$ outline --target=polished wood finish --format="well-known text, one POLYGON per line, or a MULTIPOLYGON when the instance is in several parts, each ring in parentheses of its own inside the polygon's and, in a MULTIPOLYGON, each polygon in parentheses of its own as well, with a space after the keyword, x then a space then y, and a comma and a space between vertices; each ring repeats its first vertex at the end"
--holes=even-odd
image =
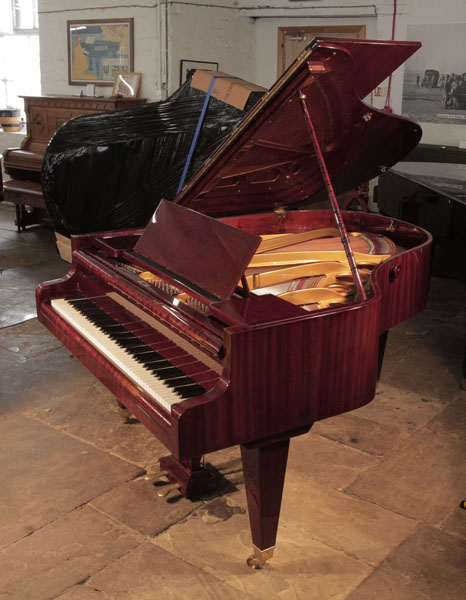
POLYGON ((248 444, 241 444, 241 453, 253 546, 263 552, 271 549, 275 546, 286 468, 290 439, 308 432, 312 424, 248 444))
POLYGON ((59 127, 76 116, 126 108, 143 104, 145 99, 73 97, 65 96, 21 96, 24 101, 27 125, 27 134, 20 147, 6 149, 4 160, 4 169, 12 178, 4 183, 4 199, 13 203, 17 206, 16 215, 16 224, 19 230, 24 229, 27 225, 37 223, 44 220, 48 222, 45 203, 42 194, 40 179, 44 154, 50 139, 59 127), (26 210, 26 205, 32 209, 26 210))
MULTIPOLYGON (((194 260, 180 275, 178 252, 191 251, 193 228, 186 221, 193 212, 179 205, 175 210, 163 210, 155 216, 161 234, 153 235, 143 257, 137 251, 141 230, 73 237, 73 264, 66 278, 40 285, 37 290, 38 317, 64 345, 84 363, 116 397, 135 416, 164 443, 173 456, 161 461, 171 480, 180 485, 185 494, 202 454, 240 444, 256 556, 251 565, 260 564, 275 543, 290 438, 308 431, 313 422, 363 406, 373 399, 387 329, 424 308, 428 288, 432 238, 425 230, 401 221, 372 214, 342 212, 345 230, 385 235, 399 248, 396 254, 373 268, 366 300, 310 312, 273 295, 240 294, 217 297, 197 283, 205 278, 206 266, 194 260), (192 343, 216 363, 218 376, 206 392, 170 405, 170 410, 162 407, 83 338, 50 305, 54 298, 90 297, 114 291, 192 343), (121 268, 122 261, 132 263, 201 302, 210 315, 201 314, 121 268), (170 243, 172 257, 163 253, 165 243, 170 243)), ((254 235, 287 234, 336 226, 331 210, 288 210, 284 208, 317 191, 318 169, 310 140, 303 138, 304 123, 295 91, 302 85, 317 103, 313 110, 316 131, 331 171, 341 183, 355 182, 412 147, 420 133, 415 123, 365 108, 357 96, 363 96, 413 51, 414 44, 343 42, 315 42, 265 98, 252 121, 249 117, 175 200, 177 204, 199 209, 199 213, 236 212, 235 216, 221 218, 222 223, 254 235), (242 209, 272 209, 277 205, 281 211, 239 215, 242 209), (342 103, 328 104, 336 97, 334 89, 343 90, 342 103), (275 135, 282 133, 282 139, 271 144, 269 120, 275 135), (309 58, 325 63, 322 71, 309 58), (341 64, 346 66, 354 80, 350 87, 350 78, 341 64), (295 130, 287 125, 299 117, 295 130), (357 147, 351 135, 364 145, 357 147), (330 75, 321 80, 319 72, 330 75)), ((212 242, 212 218, 195 216, 197 234, 212 242)), ((226 269, 213 244, 206 268, 226 269)))
MULTIPOLYGON (((179 321, 172 315, 173 307, 155 293, 133 285, 120 274, 108 254, 101 254, 96 240, 108 238, 108 234, 80 236, 73 239, 73 267, 66 278, 38 286, 37 297, 39 318, 66 347, 83 362, 123 405, 165 444, 173 456, 162 463, 170 472, 170 480, 178 483, 185 494, 205 493, 213 481, 203 479, 204 473, 191 475, 187 462, 206 453, 238 444, 242 444, 255 547, 264 551, 275 537, 281 494, 286 442, 278 443, 277 439, 287 439, 299 428, 308 429, 313 422, 360 407, 373 399, 379 367, 379 341, 390 327, 422 309, 426 301, 431 251, 431 238, 427 232, 403 222, 364 213, 343 213, 347 230, 382 232, 406 249, 373 269, 370 298, 365 302, 309 313, 274 296, 252 296, 216 302, 206 299, 217 318, 230 325, 221 330, 223 351, 222 373, 214 387, 204 394, 175 404, 170 413, 158 406, 56 314, 49 304, 53 297, 93 296, 115 288, 180 333, 179 322, 184 324, 184 333, 204 345, 199 326, 182 306, 177 307, 179 321), (269 470, 276 459, 281 466, 277 471, 277 478, 266 483, 261 469, 269 470)), ((226 222, 255 233, 284 233, 328 226, 334 219, 330 211, 292 211, 284 217, 274 213, 227 218, 226 222)), ((119 232, 121 239, 136 241, 140 232, 119 232)), ((132 255, 128 248, 114 252, 120 259, 132 255)), ((216 356, 211 346, 205 342, 204 350, 216 356)))
POLYGON ((299 56, 297 60, 252 109, 234 132, 187 184, 176 198, 175 202, 212 216, 289 208, 324 199, 322 175, 307 127, 300 100, 300 92, 306 96, 305 101, 313 122, 335 193, 340 194, 370 180, 403 158, 419 142, 422 132, 417 123, 370 107, 362 101, 370 92, 419 47, 419 43, 333 40, 316 40, 299 56))
POLYGON ((199 287, 217 299, 229 300, 261 241, 260 236, 245 231, 167 201, 162 200, 135 247, 135 252, 141 254, 157 264, 175 273, 181 278, 193 282, 199 287))

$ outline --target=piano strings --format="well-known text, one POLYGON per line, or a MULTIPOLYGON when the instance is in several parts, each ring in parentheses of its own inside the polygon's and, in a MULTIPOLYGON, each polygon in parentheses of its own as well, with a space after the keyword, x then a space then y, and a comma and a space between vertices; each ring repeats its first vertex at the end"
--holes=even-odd
MULTIPOLYGON (((308 311, 322 309, 349 303, 355 301, 356 291, 352 275, 338 230, 334 228, 323 228, 299 233, 263 235, 262 241, 246 271, 246 281, 250 290, 259 295, 273 294, 308 311)), ((366 292, 369 292, 370 275, 372 268, 395 254, 399 250, 391 240, 383 235, 364 232, 350 232, 349 237, 359 273, 366 292)), ((205 315, 210 313, 207 305, 159 277, 132 264, 120 263, 120 266, 136 274, 142 279, 172 298, 175 304, 183 303, 205 315)))

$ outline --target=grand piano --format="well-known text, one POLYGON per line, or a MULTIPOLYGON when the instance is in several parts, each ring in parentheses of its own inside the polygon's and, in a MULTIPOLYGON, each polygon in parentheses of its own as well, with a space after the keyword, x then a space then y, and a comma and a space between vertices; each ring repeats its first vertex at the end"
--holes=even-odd
POLYGON ((249 566, 259 567, 272 556, 275 545, 290 438, 308 432, 313 422, 360 407, 373 399, 388 329, 421 310, 426 301, 431 253, 431 235, 419 227, 377 214, 340 212, 334 196, 383 172, 409 152, 422 135, 417 123, 373 109, 361 100, 417 49, 418 43, 315 39, 172 201, 161 201, 145 229, 80 235, 72 238, 73 260, 70 272, 62 279, 41 284, 37 290, 38 319, 114 394, 123 412, 136 416, 172 453, 160 460, 161 471, 190 499, 210 492, 216 481, 202 465, 202 454, 240 444, 253 545, 249 566), (323 188, 329 194, 333 210, 295 210, 300 203, 321 198, 323 188))

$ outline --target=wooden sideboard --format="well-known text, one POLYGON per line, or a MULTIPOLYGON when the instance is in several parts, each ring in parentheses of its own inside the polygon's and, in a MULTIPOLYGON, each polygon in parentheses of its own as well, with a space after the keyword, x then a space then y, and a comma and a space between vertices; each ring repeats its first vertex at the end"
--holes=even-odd
POLYGON ((16 224, 19 231, 29 225, 47 221, 47 214, 40 179, 44 153, 51 138, 58 128, 73 117, 138 106, 145 103, 146 99, 110 98, 103 98, 71 96, 22 96, 24 101, 27 125, 27 134, 20 147, 7 149, 4 154, 4 169, 11 179, 4 181, 3 186, 4 200, 14 203, 16 207, 16 224))

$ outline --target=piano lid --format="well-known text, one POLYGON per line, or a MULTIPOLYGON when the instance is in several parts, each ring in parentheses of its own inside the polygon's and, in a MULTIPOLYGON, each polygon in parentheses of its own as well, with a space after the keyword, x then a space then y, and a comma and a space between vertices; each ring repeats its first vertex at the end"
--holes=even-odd
POLYGON ((175 198, 174 202, 213 216, 268 210, 326 198, 322 193, 324 185, 298 96, 300 89, 306 96, 306 101, 336 193, 341 193, 371 179, 403 158, 419 141, 421 133, 419 125, 402 117, 376 110, 361 101, 421 46, 418 42, 400 42, 316 39, 309 45, 220 147, 175 198))

